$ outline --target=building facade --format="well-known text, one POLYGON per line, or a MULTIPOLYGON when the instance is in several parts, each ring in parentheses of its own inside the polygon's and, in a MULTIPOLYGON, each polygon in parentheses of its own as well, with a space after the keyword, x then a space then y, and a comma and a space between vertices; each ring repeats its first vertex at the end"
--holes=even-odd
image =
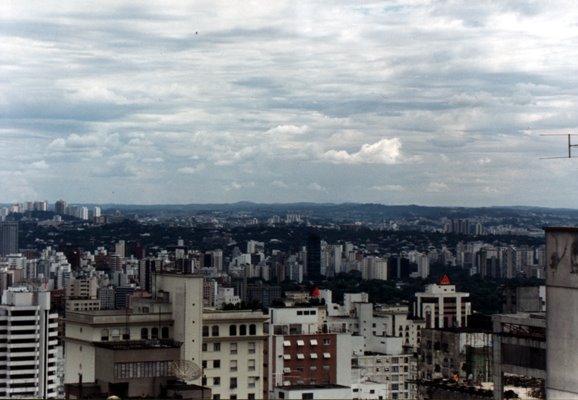
POLYGON ((59 398, 57 375, 57 343, 57 331, 58 327, 57 314, 50 312, 50 292, 31 292, 22 288, 13 288, 4 292, 0 309, 0 398, 59 398))

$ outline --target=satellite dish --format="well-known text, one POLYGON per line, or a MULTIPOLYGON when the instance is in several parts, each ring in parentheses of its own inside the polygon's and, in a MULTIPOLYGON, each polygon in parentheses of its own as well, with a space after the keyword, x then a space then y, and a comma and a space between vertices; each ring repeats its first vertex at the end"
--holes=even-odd
POLYGON ((185 382, 192 381, 198 379, 202 374, 202 370, 197 364, 192 361, 186 360, 179 360, 177 361, 173 361, 172 364, 173 375, 179 380, 185 382))

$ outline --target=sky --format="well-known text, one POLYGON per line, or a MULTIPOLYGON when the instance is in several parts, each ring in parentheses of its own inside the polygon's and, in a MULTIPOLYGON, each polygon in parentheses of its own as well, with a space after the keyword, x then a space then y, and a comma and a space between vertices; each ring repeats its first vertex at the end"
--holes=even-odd
POLYGON ((482 206, 523 205, 576 208, 578 159, 544 159, 540 157, 568 155, 567 136, 551 136, 578 132, 578 5, 573 1, 367 1, 168 1, 55 1, 3 0, 0 4, 0 202, 66 199, 70 203, 182 204, 251 201, 263 203, 316 202, 346 202, 443 206, 482 206))

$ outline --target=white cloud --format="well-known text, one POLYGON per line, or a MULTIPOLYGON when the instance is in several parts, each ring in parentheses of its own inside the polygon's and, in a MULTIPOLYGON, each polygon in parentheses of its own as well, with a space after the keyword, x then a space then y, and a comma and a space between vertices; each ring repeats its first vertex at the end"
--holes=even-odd
POLYGON ((378 185, 370 187, 372 188, 370 189, 375 190, 383 192, 401 192, 406 191, 404 187, 400 185, 378 185))
POLYGON ((449 191, 449 188, 447 184, 438 182, 433 182, 429 183, 426 189, 427 192, 434 193, 440 193, 449 191))
POLYGON ((312 182, 314 183, 310 183, 307 187, 310 191, 311 189, 313 191, 324 192, 328 190, 323 186, 316 182, 312 182))
POLYGON ((324 153, 322 158, 335 163, 360 164, 394 164, 398 162, 401 154, 401 141, 397 138, 391 139, 384 139, 372 144, 364 144, 358 152, 350 153, 344 150, 331 150, 324 153))
POLYGON ((49 165, 43 160, 39 161, 38 161, 31 163, 31 166, 33 169, 44 170, 49 168, 49 165))
POLYGON ((186 174, 191 175, 195 174, 205 169, 205 165, 204 164, 200 164, 194 167, 189 167, 191 166, 179 168, 177 171, 182 174, 186 174))

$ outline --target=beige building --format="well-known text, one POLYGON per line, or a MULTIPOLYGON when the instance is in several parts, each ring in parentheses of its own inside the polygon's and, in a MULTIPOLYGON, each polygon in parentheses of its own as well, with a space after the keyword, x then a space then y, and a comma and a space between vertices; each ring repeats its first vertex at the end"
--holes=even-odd
POLYGON ((268 318, 260 311, 229 311, 210 309, 203 312, 203 323, 202 334, 203 338, 202 349, 203 385, 211 388, 214 400, 225 399, 261 399, 266 397, 266 389, 264 385, 265 370, 264 351, 266 337, 263 330, 264 324, 268 318))
MULTIPOLYGON (((202 276, 163 273, 155 275, 153 281, 156 289, 153 298, 134 298, 131 310, 71 311, 67 313, 65 332, 65 384, 74 384, 80 381, 100 384, 100 391, 107 393, 139 396, 143 394, 159 396, 158 390, 164 379, 174 378, 169 363, 173 361, 188 361, 201 365, 202 289, 202 276), (114 350, 119 357, 124 351, 123 362, 110 355, 110 369, 97 368, 103 359, 98 354, 107 352, 102 349, 114 350), (163 356, 161 361, 155 354, 160 346, 170 350, 171 357, 163 356), (153 386, 150 379, 153 370, 162 372, 153 386), (132 360, 132 353, 126 349, 138 349, 142 355, 132 360), (111 368, 116 372, 110 375, 111 368)), ((200 383, 200 377, 186 383, 200 383)))

